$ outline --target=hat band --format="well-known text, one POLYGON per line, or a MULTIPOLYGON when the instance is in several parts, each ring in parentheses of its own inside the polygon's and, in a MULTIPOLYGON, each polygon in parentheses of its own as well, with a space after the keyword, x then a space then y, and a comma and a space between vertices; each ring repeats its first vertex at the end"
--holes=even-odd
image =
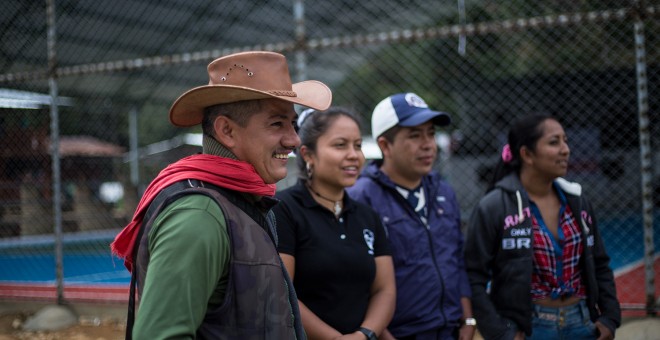
POLYGON ((296 92, 292 91, 282 90, 268 90, 270 91, 266 91, 266 92, 275 96, 298 97, 297 96, 296 92))

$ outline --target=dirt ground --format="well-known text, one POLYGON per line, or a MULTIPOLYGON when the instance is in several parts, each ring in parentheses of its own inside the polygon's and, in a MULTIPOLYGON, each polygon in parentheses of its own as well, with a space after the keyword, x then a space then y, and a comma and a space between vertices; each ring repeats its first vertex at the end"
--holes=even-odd
POLYGON ((80 320, 78 324, 58 331, 31 332, 23 330, 22 326, 28 318, 49 304, 24 301, 0 301, 0 340, 121 340, 125 339, 126 311, 126 304, 76 304, 71 306, 80 320))
MULTIPOLYGON (((34 307, 24 309, 31 312, 20 312, 8 310, 0 302, 0 340, 121 340, 125 338, 125 315, 123 306, 119 308, 104 306, 84 309, 79 308, 82 313, 79 318, 79 324, 57 331, 30 332, 22 330, 22 325, 28 318, 34 314, 34 307)), ((617 333, 617 338, 635 340, 660 339, 660 320, 656 317, 646 318, 624 318, 624 323, 617 333)), ((477 333, 474 340, 480 340, 484 339, 477 333)))
POLYGON ((0 340, 81 340, 117 340, 124 339, 125 323, 115 318, 96 319, 92 318, 88 321, 86 318, 81 318, 81 323, 62 330, 56 331, 31 332, 22 330, 21 326, 30 315, 23 313, 5 313, 0 316, 0 340))

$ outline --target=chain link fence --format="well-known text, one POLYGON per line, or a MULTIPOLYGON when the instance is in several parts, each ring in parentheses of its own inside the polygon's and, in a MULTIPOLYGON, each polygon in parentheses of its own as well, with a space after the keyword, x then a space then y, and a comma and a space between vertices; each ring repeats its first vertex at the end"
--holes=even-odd
MULTIPOLYGON (((660 193, 659 114, 658 88, 660 78, 660 4, 656 1, 488 1, 484 0, 432 1, 312 1, 294 0, 216 2, 172 0, 99 1, 49 0, 44 2, 8 0, 0 16, 0 141, 2 145, 0 168, 0 298, 125 301, 129 277, 120 260, 111 256, 108 244, 130 218, 143 189, 161 168, 178 159, 201 150, 200 128, 181 129, 170 126, 166 117, 170 105, 183 91, 207 83, 206 65, 216 57, 244 50, 273 50, 287 55, 294 79, 319 79, 333 88, 334 104, 352 108, 363 116, 366 137, 372 108, 383 98, 395 92, 415 91, 434 108, 452 113, 453 125, 438 134, 441 151, 437 167, 456 189, 465 221, 482 194, 505 139, 510 121, 521 115, 540 111, 558 116, 568 132, 572 155, 568 179, 580 181, 594 204, 617 278, 619 296, 625 310, 655 312, 657 289, 654 242, 658 243, 660 193)), ((294 172, 278 186, 284 188, 293 182, 294 172)))

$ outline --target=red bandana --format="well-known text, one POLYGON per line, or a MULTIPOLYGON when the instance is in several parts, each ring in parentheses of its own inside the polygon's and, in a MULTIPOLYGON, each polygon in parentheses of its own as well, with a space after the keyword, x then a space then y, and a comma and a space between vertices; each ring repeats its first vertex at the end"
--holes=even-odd
POLYGON ((196 154, 182 159, 170 165, 161 171, 157 177, 149 184, 138 205, 131 222, 117 235, 111 245, 111 249, 113 253, 124 259, 125 266, 131 271, 133 263, 133 251, 139 229, 143 218, 150 204, 160 191, 172 184, 181 180, 194 179, 206 182, 220 187, 261 196, 274 196, 276 188, 274 184, 266 184, 250 163, 207 154, 196 154))

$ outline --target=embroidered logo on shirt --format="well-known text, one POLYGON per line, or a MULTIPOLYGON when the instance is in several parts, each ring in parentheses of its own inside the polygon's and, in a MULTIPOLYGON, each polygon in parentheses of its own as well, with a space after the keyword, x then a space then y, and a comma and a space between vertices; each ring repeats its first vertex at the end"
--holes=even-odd
POLYGON ((363 229, 363 236, 366 244, 369 249, 368 252, 370 255, 374 255, 374 243, 375 239, 373 231, 372 231, 368 229, 363 229))

